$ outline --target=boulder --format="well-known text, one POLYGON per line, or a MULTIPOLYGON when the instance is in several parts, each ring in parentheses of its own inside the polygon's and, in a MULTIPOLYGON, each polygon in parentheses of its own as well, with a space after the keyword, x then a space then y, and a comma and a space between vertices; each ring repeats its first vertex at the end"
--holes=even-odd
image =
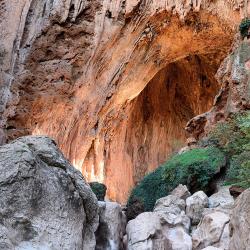
POLYGON ((191 219, 193 225, 198 224, 202 216, 202 214, 204 210, 204 208, 208 207, 208 198, 206 194, 202 191, 195 192, 192 196, 187 198, 186 203, 186 213, 191 219))
POLYGON ((231 195, 229 191, 229 187, 221 187, 219 191, 211 196, 209 198, 209 208, 217 208, 228 209, 232 209, 232 208, 234 204, 234 199, 231 195))
POLYGON ((186 185, 179 184, 171 193, 171 195, 174 195, 180 198, 181 199, 185 200, 189 197, 191 196, 191 195, 186 185))
POLYGON ((154 250, 164 249, 169 250, 180 250, 178 249, 187 250, 192 250, 192 243, 191 238, 186 232, 185 228, 181 224, 175 225, 170 225, 168 221, 162 216, 161 212, 145 212, 136 217, 134 220, 129 221, 126 229, 127 233, 128 241, 128 250, 145 250, 143 249, 154 250))
POLYGON ((185 201, 173 195, 169 195, 169 196, 164 197, 157 200, 155 205, 154 212, 156 213, 166 222, 172 227, 178 225, 182 225, 186 231, 187 232, 189 232, 190 226, 190 219, 185 213, 185 201))
POLYGON ((250 189, 248 189, 245 191, 236 199, 235 206, 232 212, 230 224, 229 226, 230 230, 230 236, 231 236, 229 249, 232 250, 239 249, 249 249, 250 243, 250 189))
POLYGON ((99 207, 99 226, 96 232, 96 246, 95 250, 110 250, 108 249, 116 250, 120 250, 124 249, 123 244, 123 238, 125 234, 126 230, 126 217, 122 209, 121 205, 115 202, 104 202, 98 201, 99 207))
POLYGON ((192 236, 193 248, 195 250, 199 250, 205 248, 203 247, 211 246, 215 246, 217 247, 224 246, 223 249, 228 249, 229 239, 229 232, 227 227, 226 226, 229 222, 229 217, 227 214, 220 212, 216 211, 205 215, 197 227, 197 229, 193 232, 192 236))
POLYGON ((173 206, 176 207, 180 208, 181 210, 185 210, 185 201, 182 199, 174 195, 169 195, 165 197, 163 197, 157 200, 154 207, 154 211, 163 210, 167 207, 173 206))
POLYGON ((94 194, 80 172, 73 167, 64 157, 58 149, 54 141, 47 137, 41 136, 26 136, 18 139, 9 144, 0 147, 0 249, 44 249, 48 250, 75 249, 95 249, 95 237, 94 233, 97 228, 98 222, 98 203, 94 194))

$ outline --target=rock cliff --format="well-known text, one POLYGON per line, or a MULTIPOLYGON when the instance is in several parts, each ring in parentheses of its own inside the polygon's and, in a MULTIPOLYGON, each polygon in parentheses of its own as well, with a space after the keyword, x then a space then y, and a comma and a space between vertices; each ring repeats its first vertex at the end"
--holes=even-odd
MULTIPOLYGON (((220 64, 230 49, 235 33, 235 28, 248 8, 241 0, 192 0, 188 1, 180 0, 66 0, 22 0, 16 1, 1 0, 0 5, 0 62, 1 66, 0 77, 0 143, 4 143, 22 135, 33 134, 39 135, 44 134, 51 136, 57 143, 76 168, 80 170, 89 181, 101 181, 107 184, 109 197, 123 202, 131 187, 149 171, 156 167, 166 159, 167 155, 185 143, 186 135, 184 129, 186 122, 193 117, 210 109, 221 84, 214 76, 220 64)), ((197 136, 197 126, 205 127, 202 118, 187 130, 197 136)))

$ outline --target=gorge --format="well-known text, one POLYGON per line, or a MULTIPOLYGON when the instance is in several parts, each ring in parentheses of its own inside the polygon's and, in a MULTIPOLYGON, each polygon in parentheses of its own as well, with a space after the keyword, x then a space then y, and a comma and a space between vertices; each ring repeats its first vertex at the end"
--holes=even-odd
POLYGON ((220 64, 230 50, 234 37, 236 27, 245 11, 241 2, 232 1, 137 1, 34 1, 2 2, 1 12, 2 16, 1 25, 2 35, 5 39, 1 41, 2 52, 1 123, 1 142, 9 141, 25 134, 48 135, 55 139, 64 154, 84 175, 89 181, 95 180, 107 183, 109 199, 125 202, 130 190, 148 171, 152 170, 165 161, 170 154, 184 145, 187 135, 184 129, 187 122, 193 117, 209 110, 212 106, 214 97, 219 91, 221 83, 217 82, 215 74, 220 64), (13 20, 7 17, 14 16, 13 20))
POLYGON ((248 250, 249 243, 250 131, 250 42, 249 38, 250 18, 250 2, 246 0, 11 0, 0 0, 0 249, 27 250, 35 249, 48 250, 70 249, 83 250, 201 250, 248 250), (103 193, 99 196, 99 187, 103 193))

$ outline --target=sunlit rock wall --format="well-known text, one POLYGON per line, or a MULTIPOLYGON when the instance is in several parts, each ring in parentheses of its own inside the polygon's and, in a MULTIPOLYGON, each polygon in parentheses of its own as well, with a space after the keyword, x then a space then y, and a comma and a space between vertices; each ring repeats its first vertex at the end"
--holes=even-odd
POLYGON ((1 143, 26 134, 45 134, 54 138, 70 161, 90 179, 108 182, 109 197, 123 202, 129 190, 142 176, 147 170, 152 169, 162 162, 175 147, 172 142, 175 138, 182 143, 185 139, 184 124, 192 116, 204 111, 210 107, 218 85, 213 78, 216 69, 229 50, 238 24, 248 8, 240 1, 190 1, 176 0, 169 1, 125 0, 121 1, 97 0, 93 1, 81 0, 62 1, 36 0, 10 1, 4 0, 0 1, 0 50, 1 73, 0 78, 0 139, 1 143), (198 67, 197 75, 193 79, 183 78, 181 83, 171 82, 165 90, 159 76, 166 77, 171 66, 181 75, 187 72, 194 72, 197 66, 188 67, 183 60, 190 57, 208 58, 201 61, 205 68, 198 67), (186 95, 175 98, 171 95, 176 85, 181 89, 180 94, 186 95), (205 76, 211 87, 200 85, 200 74, 205 76), (186 102, 181 110, 178 99, 186 102), (166 92, 166 99, 157 97, 166 92), (145 98, 150 100, 149 112, 145 98), (159 94, 154 87, 162 89, 159 94), (192 89, 186 90, 185 84, 192 89))

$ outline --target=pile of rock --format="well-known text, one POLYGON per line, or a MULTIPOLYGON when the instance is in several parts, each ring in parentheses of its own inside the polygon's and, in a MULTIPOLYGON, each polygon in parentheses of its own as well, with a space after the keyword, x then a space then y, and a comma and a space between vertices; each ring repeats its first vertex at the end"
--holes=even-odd
POLYGON ((121 206, 117 203, 111 202, 98 201, 92 190, 79 171, 73 168, 58 149, 54 141, 46 137, 38 136, 30 136, 18 139, 9 144, 0 147, 0 249, 18 249, 23 250, 34 249, 55 250, 59 249, 94 250, 192 250, 198 250, 202 249, 211 250, 245 250, 249 249, 250 235, 250 189, 243 192, 235 202, 227 187, 220 188, 219 192, 209 197, 202 190, 191 195, 186 186, 180 185, 169 195, 157 200, 153 212, 142 213, 126 225, 126 217, 121 206))
MULTIPOLYGON (((243 230, 244 225, 239 225, 236 218, 234 223, 238 230, 238 235, 232 238, 230 243, 230 232, 229 228, 230 218, 230 213, 234 205, 234 198, 230 195, 228 187, 223 187, 215 194, 209 197, 202 191, 196 192, 191 196, 186 186, 180 185, 170 194, 166 197, 157 200, 153 212, 146 212, 141 214, 133 220, 129 221, 126 229, 127 235, 127 250, 140 250, 144 249, 157 250, 161 249, 174 250, 199 250, 204 249, 209 250, 222 249, 220 250, 235 249, 234 246, 240 239, 239 230, 243 230)), ((250 205, 248 200, 248 207, 243 214, 245 227, 247 222, 247 211, 249 216, 250 205)), ((247 202, 246 196, 244 201, 247 202)), ((248 249, 243 247, 242 249, 248 249)))

